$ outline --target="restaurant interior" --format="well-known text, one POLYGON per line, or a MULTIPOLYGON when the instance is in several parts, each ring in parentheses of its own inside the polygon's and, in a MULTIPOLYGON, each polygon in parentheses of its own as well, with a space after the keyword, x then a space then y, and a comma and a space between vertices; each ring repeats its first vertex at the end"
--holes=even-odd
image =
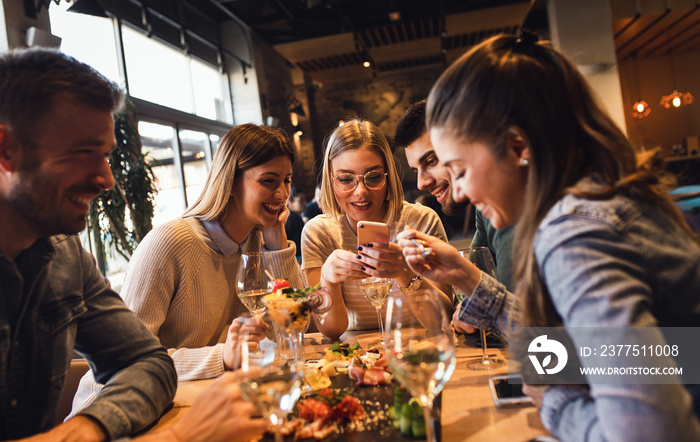
MULTIPOLYGON (((599 0, 592 2, 565 0, 416 1, 332 0, 120 0, 26 0, 22 2, 3 0, 4 18, 0 48, 58 44, 66 52, 112 71, 111 78, 123 85, 134 104, 144 151, 152 160, 158 188, 155 200, 154 226, 179 214, 200 192, 219 138, 234 124, 256 122, 281 128, 291 136, 300 156, 294 169, 294 186, 312 198, 325 136, 345 118, 357 116, 372 120, 391 139, 398 121, 409 104, 425 97, 442 70, 476 43, 497 33, 515 33, 521 26, 531 30, 571 58, 580 68, 606 108, 639 151, 657 150, 669 169, 679 176, 679 185, 690 186, 700 183, 698 136, 700 132, 700 107, 690 104, 699 89, 700 9, 697 0, 599 0), (166 51, 182 59, 177 62, 161 61, 160 53, 166 51), (217 84, 216 92, 203 92, 203 85, 217 84), (672 104, 677 91, 679 107, 672 104)), ((117 285, 128 260, 129 253, 108 254, 99 264, 117 285)), ((413 201, 421 194, 415 187, 416 179, 400 149, 396 154, 407 199, 413 201)), ((469 237, 469 222, 454 234, 469 237)))
MULTIPOLYGON (((574 60, 615 122, 625 131, 638 153, 655 151, 668 170, 676 174, 685 199, 683 209, 696 216, 700 210, 700 105, 694 102, 700 93, 700 0, 352 0, 0 0, 0 51, 27 46, 55 46, 91 64, 92 56, 108 54, 113 78, 127 90, 147 161, 149 156, 157 181, 153 225, 178 216, 200 193, 220 138, 234 125, 250 122, 281 128, 290 136, 298 152, 292 183, 311 199, 316 185, 325 138, 342 120, 359 116, 373 121, 391 141, 397 124, 409 105, 426 97, 443 70, 473 46, 491 36, 527 28, 574 60), (175 83, 174 64, 149 65, 148 54, 139 59, 134 48, 148 44, 181 58, 191 69, 182 83, 175 83), (216 87, 204 103, 199 103, 196 65, 216 87), (109 46, 95 46, 96 34, 81 30, 82 23, 103 27, 109 46), (148 74, 166 88, 159 97, 154 96, 156 87, 140 80, 148 74), (59 19, 79 20, 77 25, 60 25, 59 19), (184 94, 184 104, 177 102, 177 95, 184 94), (139 71, 137 59, 146 66, 139 71)), ((525 440, 545 433, 533 409, 494 410, 488 390, 470 390, 475 383, 485 384, 485 377, 471 378, 460 372, 461 387, 443 396, 442 408, 459 409, 463 393, 482 401, 443 416, 443 440, 458 440, 466 424, 473 440, 525 440)), ((97 257, 99 266, 118 291, 131 252, 100 243, 99 225, 82 238, 97 257)), ((416 178, 400 149, 395 152, 406 196, 412 202, 422 193, 416 190, 416 178)), ((453 241, 469 241, 469 225, 454 231, 453 241)), ((185 389, 181 401, 190 404, 194 393, 185 389)), ((321 341, 313 343, 313 351, 323 354, 321 341)))

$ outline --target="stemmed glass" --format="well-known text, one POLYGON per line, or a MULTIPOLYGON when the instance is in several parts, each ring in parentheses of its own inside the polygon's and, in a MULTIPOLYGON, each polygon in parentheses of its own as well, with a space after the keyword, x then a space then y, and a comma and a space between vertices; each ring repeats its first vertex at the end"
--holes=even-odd
POLYGON ((383 323, 381 316, 381 310, 392 287, 394 282, 393 279, 388 278, 376 277, 371 276, 357 281, 357 285, 360 291, 367 300, 375 307, 377 314, 379 327, 381 331, 381 340, 375 345, 383 346, 386 338, 383 323))
POLYGON ((274 428, 275 442, 283 442, 283 437, 280 431, 289 412, 291 412, 300 396, 303 383, 304 365, 300 344, 294 338, 285 343, 292 349, 292 358, 285 360, 275 358, 275 346, 268 340, 261 340, 261 335, 242 326, 235 344, 234 363, 244 375, 241 384, 241 392, 245 399, 253 404, 274 428))
MULTIPOLYGON (((488 247, 479 246, 465 249, 459 251, 460 255, 472 262, 478 269, 496 279, 496 270, 492 255, 488 247)), ((500 359, 490 357, 487 352, 486 331, 482 328, 480 330, 482 345, 482 356, 480 360, 468 363, 467 367, 474 370, 491 370, 505 365, 504 361, 500 359)))
POLYGON ((387 309, 385 351, 388 365, 398 380, 423 406, 426 426, 427 440, 431 442, 436 441, 434 422, 432 416, 433 402, 435 397, 443 388, 451 376, 456 364, 454 336, 448 316, 437 292, 432 289, 419 289, 410 294, 395 292, 389 297, 387 309))
POLYGON ((265 310, 265 306, 262 301, 263 296, 271 292, 272 288, 272 282, 268 276, 262 261, 262 254, 258 252, 242 253, 237 275, 237 289, 238 297, 250 312, 259 317, 260 317, 265 310))

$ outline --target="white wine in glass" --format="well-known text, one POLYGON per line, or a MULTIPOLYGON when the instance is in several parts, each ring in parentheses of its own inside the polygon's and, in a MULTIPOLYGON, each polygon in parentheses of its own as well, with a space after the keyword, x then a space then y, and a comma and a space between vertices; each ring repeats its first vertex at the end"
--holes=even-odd
POLYGON ((427 440, 431 442, 436 441, 434 421, 432 415, 434 398, 438 395, 452 375, 456 364, 454 336, 447 313, 437 292, 432 289, 418 289, 413 294, 393 293, 388 297, 385 350, 388 365, 398 380, 423 405, 427 440))
MULTIPOLYGON (((465 249, 459 251, 460 255, 472 262, 477 268, 495 279, 496 277, 496 268, 489 247, 479 246, 465 249)), ((480 333, 482 344, 482 356, 480 360, 469 362, 466 367, 475 370, 490 370, 501 367, 506 363, 501 359, 493 358, 489 357, 486 339, 486 331, 482 328, 480 333)))
POLYGON ((266 310, 261 298, 272 291, 272 282, 268 276, 262 261, 262 254, 258 252, 242 253, 237 276, 237 290, 238 296, 241 301, 250 312, 259 316, 266 310))
POLYGON ((304 380, 304 362, 301 356, 302 350, 298 348, 293 349, 293 358, 289 360, 275 359, 275 348, 270 341, 260 340, 259 335, 249 334, 242 330, 239 334, 234 355, 236 359, 234 363, 244 375, 240 386, 242 394, 246 400, 250 401, 274 428, 276 442, 284 441, 280 431, 288 414, 293 409, 296 402, 300 397, 304 380))
POLYGON ((360 291, 367 300, 375 307, 378 319, 378 324, 381 331, 381 341, 376 344, 380 347, 384 345, 385 339, 385 335, 383 323, 381 315, 381 310, 393 285, 393 279, 377 277, 368 277, 357 281, 357 285, 360 291))
POLYGON ((266 295, 270 293, 270 289, 257 289, 243 292, 238 294, 239 298, 244 305, 251 313, 255 313, 257 314, 261 313, 265 310, 265 306, 262 301, 262 298, 266 295))

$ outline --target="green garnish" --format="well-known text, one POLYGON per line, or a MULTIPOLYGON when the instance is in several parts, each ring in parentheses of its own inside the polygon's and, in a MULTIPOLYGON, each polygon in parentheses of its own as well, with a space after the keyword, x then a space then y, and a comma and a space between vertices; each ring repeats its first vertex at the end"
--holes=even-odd
POLYGON ((353 393, 354 389, 350 388, 335 389, 331 388, 324 388, 323 390, 317 391, 309 396, 312 397, 331 406, 337 405, 339 403, 347 396, 353 393))
POLYGON ((303 298, 309 295, 308 294, 320 289, 321 287, 321 283, 319 283, 315 286, 311 287, 307 287, 303 289, 299 289, 288 287, 281 289, 282 293, 284 293, 287 298, 296 299, 303 298))
POLYGON ((355 351, 359 349, 359 344, 355 344, 351 345, 346 343, 341 344, 340 342, 336 342, 330 346, 328 350, 332 352, 337 356, 342 356, 349 357, 353 355, 355 351))

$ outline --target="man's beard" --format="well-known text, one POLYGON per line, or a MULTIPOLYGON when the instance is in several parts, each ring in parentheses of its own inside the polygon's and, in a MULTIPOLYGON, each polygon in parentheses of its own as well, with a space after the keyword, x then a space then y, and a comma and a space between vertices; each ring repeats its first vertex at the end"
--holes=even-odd
POLYGON ((468 200, 461 202, 457 202, 451 199, 448 204, 442 206, 443 213, 449 216, 453 216, 459 213, 469 205, 470 201, 468 200))

